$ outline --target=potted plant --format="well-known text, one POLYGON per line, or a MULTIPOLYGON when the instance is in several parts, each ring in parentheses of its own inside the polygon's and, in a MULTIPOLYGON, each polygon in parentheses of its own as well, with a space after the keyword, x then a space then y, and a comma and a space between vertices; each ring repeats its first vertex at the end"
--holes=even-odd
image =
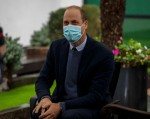
POLYGON ((123 44, 121 40, 117 42, 119 43, 116 45, 114 51, 113 49, 114 56, 115 54, 115 59, 117 62, 121 62, 123 67, 133 67, 137 66, 144 65, 150 62, 150 50, 146 47, 148 46, 142 46, 141 43, 136 41, 132 39, 131 39, 125 44, 124 42, 123 44))
POLYGON ((143 110, 147 110, 147 65, 150 61, 150 48, 149 50, 146 46, 142 46, 140 42, 134 41, 136 40, 131 39, 125 44, 126 43, 122 43, 122 39, 118 41, 118 43, 113 51, 115 59, 115 61, 123 63, 122 64, 122 66, 120 74, 119 79, 116 90, 114 98, 120 100, 122 104, 126 105, 130 107, 143 110))
POLYGON ((50 38, 48 37, 48 33, 49 29, 48 31, 48 26, 43 24, 42 28, 40 28, 42 29, 38 31, 34 31, 33 35, 31 37, 31 41, 30 39, 31 46, 27 47, 26 49, 26 53, 27 59, 41 59, 46 57, 48 51, 48 47, 50 43, 50 38))
POLYGON ((19 38, 14 38, 14 39, 6 34, 5 36, 6 46, 6 53, 4 57, 5 67, 4 75, 6 79, 7 78, 9 84, 11 85, 12 79, 12 72, 19 70, 21 67, 21 58, 23 55, 24 49, 23 51, 23 47, 19 42, 18 44, 19 38))

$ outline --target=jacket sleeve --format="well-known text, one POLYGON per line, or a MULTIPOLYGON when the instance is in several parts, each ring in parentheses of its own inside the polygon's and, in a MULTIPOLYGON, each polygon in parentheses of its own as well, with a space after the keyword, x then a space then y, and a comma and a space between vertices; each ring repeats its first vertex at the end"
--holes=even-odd
POLYGON ((54 65, 55 63, 53 49, 53 43, 52 43, 49 49, 46 60, 40 72, 40 74, 35 84, 35 88, 38 99, 39 102, 43 96, 50 96, 50 90, 49 90, 52 85, 55 78, 55 70, 54 65))

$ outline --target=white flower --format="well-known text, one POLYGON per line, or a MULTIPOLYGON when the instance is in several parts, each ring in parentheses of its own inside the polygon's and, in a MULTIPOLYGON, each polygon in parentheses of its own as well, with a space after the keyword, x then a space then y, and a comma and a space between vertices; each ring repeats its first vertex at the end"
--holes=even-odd
POLYGON ((143 50, 140 49, 136 50, 136 53, 141 53, 142 51, 143 50))
POLYGON ((143 48, 147 50, 147 46, 143 46, 145 47, 143 48))

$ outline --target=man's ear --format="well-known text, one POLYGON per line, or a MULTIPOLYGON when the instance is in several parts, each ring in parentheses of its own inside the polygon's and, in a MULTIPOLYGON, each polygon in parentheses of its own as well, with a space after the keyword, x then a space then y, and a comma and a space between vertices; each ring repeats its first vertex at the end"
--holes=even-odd
POLYGON ((89 28, 88 27, 88 21, 86 19, 84 23, 85 25, 85 29, 89 28))

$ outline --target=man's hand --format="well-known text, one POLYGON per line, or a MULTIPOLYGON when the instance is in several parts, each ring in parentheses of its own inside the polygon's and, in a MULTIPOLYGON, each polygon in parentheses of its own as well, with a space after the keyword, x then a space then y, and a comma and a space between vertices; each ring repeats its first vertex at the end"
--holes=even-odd
POLYGON ((42 114, 49 108, 52 103, 50 99, 48 98, 43 98, 39 103, 34 109, 33 111, 34 113, 38 113, 41 108, 41 114, 42 114))
POLYGON ((48 109, 38 117, 41 119, 56 119, 60 113, 61 112, 61 108, 59 103, 52 103, 48 109))

